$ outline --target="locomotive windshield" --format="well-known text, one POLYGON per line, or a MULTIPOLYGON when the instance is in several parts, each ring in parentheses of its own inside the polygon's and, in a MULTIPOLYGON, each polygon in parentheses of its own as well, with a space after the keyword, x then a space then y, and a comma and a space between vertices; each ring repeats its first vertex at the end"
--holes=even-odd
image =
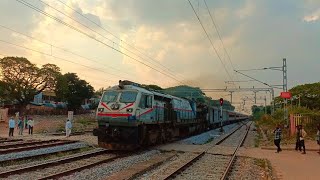
POLYGON ((137 92, 131 91, 125 91, 121 93, 120 99, 119 101, 123 103, 130 103, 135 102, 137 94, 137 92))
POLYGON ((102 100, 102 102, 107 102, 107 103, 111 102, 115 102, 117 100, 119 93, 120 92, 112 91, 108 91, 104 93, 102 100))

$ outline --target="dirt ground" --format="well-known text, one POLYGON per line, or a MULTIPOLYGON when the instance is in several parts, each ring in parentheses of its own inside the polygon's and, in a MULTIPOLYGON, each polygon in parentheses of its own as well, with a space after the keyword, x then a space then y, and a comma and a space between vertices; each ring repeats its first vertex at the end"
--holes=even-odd
MULTIPOLYGON (((62 115, 54 116, 40 116, 36 115, 32 117, 34 121, 34 134, 45 133, 51 133, 64 132, 67 116, 60 116, 62 115)), ((97 126, 97 123, 95 122, 94 115, 90 114, 85 114, 83 115, 75 115, 73 121, 72 120, 73 128, 73 132, 77 132, 88 131, 92 130, 93 128, 97 126)), ((7 134, 8 132, 8 124, 1 121, 0 126, 0 135, 7 134)), ((24 129, 24 134, 28 134, 28 129, 24 129)), ((18 134, 18 129, 15 129, 15 133, 18 134)))
POLYGON ((279 153, 275 153, 276 149, 274 147, 256 148, 241 148, 239 154, 239 155, 263 159, 268 159, 271 163, 273 170, 275 171, 274 174, 278 179, 289 180, 315 180, 320 179, 320 173, 319 169, 320 165, 320 155, 316 152, 319 148, 315 141, 306 141, 306 154, 301 154, 301 151, 294 151, 295 144, 287 145, 282 147, 283 151, 279 153))

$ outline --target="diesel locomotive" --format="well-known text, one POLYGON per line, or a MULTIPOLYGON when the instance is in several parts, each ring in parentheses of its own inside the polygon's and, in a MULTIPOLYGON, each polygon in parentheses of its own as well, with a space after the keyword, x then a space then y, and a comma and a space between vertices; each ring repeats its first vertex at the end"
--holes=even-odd
POLYGON ((223 110, 221 115, 220 109, 215 107, 211 107, 204 104, 199 104, 194 101, 158 92, 145 89, 138 84, 130 81, 119 81, 119 85, 107 89, 103 94, 99 103, 96 114, 96 118, 98 123, 98 128, 94 129, 93 134, 98 137, 98 143, 100 147, 117 150, 130 150, 140 147, 158 144, 170 141, 174 138, 180 138, 203 132, 211 128, 215 128, 224 125, 244 120, 249 117, 239 113, 223 110))

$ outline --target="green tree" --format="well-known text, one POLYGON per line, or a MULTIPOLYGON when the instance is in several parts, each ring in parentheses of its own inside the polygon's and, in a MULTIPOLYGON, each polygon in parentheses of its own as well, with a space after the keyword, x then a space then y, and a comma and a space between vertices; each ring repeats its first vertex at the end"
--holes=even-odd
POLYGON ((57 84, 56 93, 57 97, 66 100, 68 104, 68 109, 71 110, 75 110, 79 108, 84 100, 87 99, 91 98, 94 94, 94 88, 88 83, 84 80, 82 80, 74 73, 65 73, 62 78, 61 76, 57 84))
POLYGON ((96 92, 95 90, 94 96, 97 97, 101 97, 104 92, 106 89, 107 88, 99 88, 96 92))
MULTIPOLYGON (((292 102, 295 106, 299 104, 299 96, 300 98, 300 105, 312 109, 320 109, 320 82, 318 82, 316 83, 300 85, 299 85, 289 90, 292 94, 293 98, 293 102, 292 102)), ((290 100, 289 103, 291 103, 291 102, 290 100)))
POLYGON ((45 90, 52 90, 56 87, 57 78, 60 74, 60 68, 53 64, 45 64, 40 68, 38 67, 27 59, 23 57, 5 57, 0 60, 0 68, 1 72, 0 83, 1 88, 0 93, 0 97, 5 100, 16 101, 21 105, 20 113, 24 114, 23 113, 26 106, 29 102, 33 100, 35 95, 40 93, 45 90))
MULTIPOLYGON (((292 95, 292 99, 288 99, 288 103, 289 105, 291 104, 295 106, 298 106, 300 100, 300 105, 311 109, 315 109, 319 110, 320 108, 320 82, 316 82, 318 83, 314 83, 301 85, 296 86, 289 90, 289 91, 292 95)), ((278 108, 281 108, 284 100, 279 96, 275 98, 275 103, 278 108)))
POLYGON ((163 90, 163 88, 159 87, 161 86, 155 85, 148 85, 142 84, 141 87, 151 90, 163 90))
POLYGON ((69 92, 68 83, 66 77, 63 75, 59 75, 57 78, 57 83, 55 91, 56 96, 56 100, 58 101, 65 102, 67 101, 67 99, 69 92))

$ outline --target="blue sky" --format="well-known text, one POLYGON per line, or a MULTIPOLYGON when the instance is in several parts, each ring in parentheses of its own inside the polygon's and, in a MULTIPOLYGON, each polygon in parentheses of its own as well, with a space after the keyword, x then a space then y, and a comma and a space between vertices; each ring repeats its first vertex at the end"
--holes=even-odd
MULTIPOLYGON (((43 52, 48 55, 41 54, 0 42, 0 57, 8 55, 13 56, 24 56, 36 64, 54 63, 61 67, 62 72, 74 72, 92 84, 96 89, 113 85, 120 79, 129 79, 140 83, 155 84, 166 87, 185 83, 204 88, 221 88, 226 86, 225 81, 231 81, 225 70, 224 65, 233 80, 247 80, 244 76, 234 73, 232 69, 247 69, 282 65, 282 58, 287 58, 289 88, 299 84, 318 82, 320 65, 319 61, 320 39, 320 0, 238 0, 223 0, 207 1, 210 11, 213 15, 227 51, 231 58, 232 65, 228 59, 212 23, 203 0, 190 0, 204 25, 219 55, 222 59, 222 63, 212 48, 193 11, 187 0, 126 0, 122 1, 112 0, 107 1, 101 0, 82 1, 74 0, 60 0, 69 6, 78 11, 82 16, 58 1, 39 0, 29 0, 28 3, 97 39, 99 42, 83 35, 25 6, 17 1, 9 0, 1 0, 0 5, 0 25, 36 38, 48 44, 41 43, 0 27, 0 39, 26 47, 43 52), (81 58, 60 49, 53 48, 48 43, 71 51, 88 59, 81 58), (87 18, 104 27, 102 29, 86 19, 87 18), (119 51, 129 54, 130 58, 118 52, 119 51), (68 17, 78 20, 82 25, 74 21, 68 17), (61 12, 59 12, 46 5, 48 4, 61 12), (74 61, 72 63, 63 60, 74 61)), ((281 84, 282 76, 280 72, 270 71, 262 72, 248 72, 247 74, 267 83, 272 84, 281 84)), ((262 84, 250 82, 235 85, 243 87, 266 87, 262 84)), ((209 94, 216 98, 224 94, 209 94)), ((240 98, 244 95, 240 94, 234 98, 240 98)))

